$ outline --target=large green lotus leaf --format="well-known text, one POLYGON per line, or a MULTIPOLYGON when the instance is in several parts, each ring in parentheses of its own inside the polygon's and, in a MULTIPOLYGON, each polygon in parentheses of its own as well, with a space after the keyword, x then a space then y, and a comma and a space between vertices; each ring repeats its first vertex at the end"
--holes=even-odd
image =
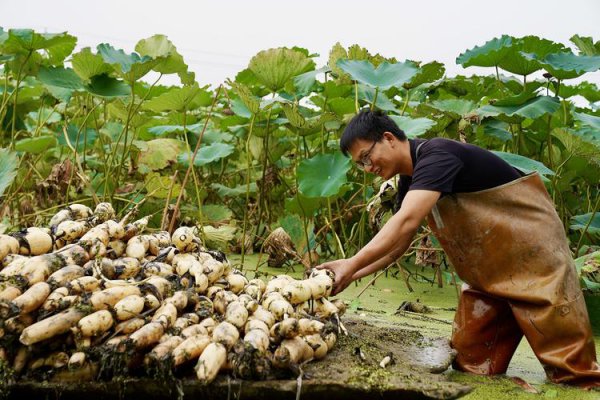
POLYGON ((73 95, 74 91, 75 90, 54 86, 46 86, 46 88, 51 95, 55 98, 62 102, 67 103, 68 103, 73 95))
POLYGON ((308 136, 317 133, 321 132, 323 128, 328 129, 329 123, 334 123, 339 120, 333 113, 326 112, 320 114, 315 117, 305 119, 305 125, 298 129, 293 130, 299 135, 302 136, 308 136))
POLYGON ((408 82, 403 86, 408 89, 414 88, 426 83, 430 83, 438 80, 443 77, 445 72, 445 68, 443 64, 435 61, 426 64, 420 67, 418 73, 408 82))
POLYGON ((537 97, 537 92, 533 85, 527 87, 527 89, 516 95, 502 98, 503 99, 498 100, 493 103, 494 106, 519 106, 526 103, 533 98, 537 97))
POLYGON ((51 135, 43 135, 43 136, 21 139, 15 143, 15 150, 29 153, 38 154, 44 152, 53 147, 56 146, 57 141, 55 137, 51 135))
POLYGON ((161 176, 159 173, 153 172, 146 175, 145 180, 146 189, 148 196, 161 199, 166 199, 171 194, 171 199, 176 198, 180 195, 182 188, 180 183, 173 184, 172 176, 161 176))
POLYGON ((293 215, 287 214, 279 218, 276 223, 272 225, 272 229, 274 230, 279 227, 283 228, 285 232, 289 235, 295 248, 301 255, 304 251, 304 247, 307 241, 303 239, 305 237, 304 226, 301 218, 297 215, 293 215), (302 242, 302 245, 299 243, 302 242))
POLYGON ((600 211, 595 213, 589 213, 575 216, 571 218, 571 222, 570 229, 579 231, 583 231, 587 226, 587 232, 591 234, 600 234, 600 211))
POLYGON ((262 51, 257 54, 250 60, 249 69, 253 72, 257 79, 273 92, 281 90, 290 79, 300 74, 308 71, 314 68, 314 62, 302 52, 286 48, 276 48, 262 51))
MULTIPOLYGON (((180 133, 184 132, 184 127, 181 125, 157 125, 159 126, 155 126, 148 128, 148 132, 156 136, 160 136, 171 133, 180 133)), ((190 130, 190 126, 186 126, 186 130, 190 130)))
POLYGON ((316 79, 317 75, 328 72, 330 71, 329 67, 325 66, 324 67, 303 73, 293 78, 294 85, 298 92, 302 94, 310 93, 314 86, 317 81, 316 79))
POLYGON ((233 217, 233 213, 227 206, 220 204, 210 204, 201 206, 203 221, 210 223, 226 223, 230 221, 233 217))
POLYGON ((501 158, 512 166, 524 172, 524 173, 528 173, 536 171, 542 175, 554 175, 554 172, 545 166, 543 163, 520 155, 498 151, 494 151, 492 152, 501 158))
POLYGON ((476 109, 476 105, 473 101, 460 99, 448 99, 444 100, 438 100, 431 102, 431 106, 441 111, 453 114, 460 117, 465 115, 476 109))
POLYGON ((350 168, 350 159, 345 157, 339 152, 332 154, 319 154, 309 159, 302 160, 297 169, 299 191, 304 195, 308 197, 328 197, 336 195, 347 181, 346 174, 350 168))
POLYGON ((106 63, 112 65, 114 70, 125 80, 129 82, 134 82, 144 76, 162 60, 159 59, 153 59, 148 56, 141 56, 135 52, 130 54, 125 53, 122 49, 118 50, 108 44, 104 43, 97 46, 98 54, 100 54, 106 63))
MULTIPOLYGON (((239 185, 233 188, 228 187, 221 184, 213 183, 210 187, 215 190, 220 197, 223 198, 227 197, 232 198, 238 197, 246 194, 247 188, 246 184, 239 185)), ((255 182, 251 182, 249 186, 249 193, 253 194, 257 193, 258 188, 255 182)))
POLYGON ((296 104, 281 103, 281 106, 287 119, 288 119, 291 125, 298 128, 302 127, 306 124, 306 120, 300 113, 296 104))
POLYGON ((304 217, 312 217, 318 209, 319 210, 323 205, 324 198, 313 198, 307 197, 298 192, 294 197, 285 199, 285 209, 287 212, 295 214, 304 217))
POLYGON ((338 78, 339 81, 343 81, 347 79, 349 80, 349 76, 343 72, 343 71, 337 64, 338 60, 344 59, 348 59, 348 54, 345 48, 338 42, 331 49, 329 54, 328 65, 331 70, 333 75, 338 78))
MULTIPOLYGON (((573 134, 580 137, 583 140, 589 143, 591 143, 600 148, 600 129, 599 129, 586 126, 576 130, 568 130, 573 134)), ((597 157, 600 158, 600 153, 597 157)))
POLYGON ((573 86, 560 83, 558 95, 563 98, 568 98, 573 96, 580 95, 590 102, 596 102, 600 101, 600 90, 596 84, 585 81, 573 86))
POLYGON ((581 54, 589 56, 600 55, 600 40, 595 43, 591 37, 582 37, 578 35, 575 35, 570 38, 571 42, 575 44, 581 53, 581 54))
POLYGON ((510 46, 514 38, 508 35, 504 35, 499 38, 495 38, 487 42, 481 46, 477 46, 460 54, 456 59, 456 63, 461 65, 466 68, 470 66, 489 67, 497 66, 509 51, 510 46))
POLYGON ((302 219, 299 215, 286 215, 279 218, 275 227, 282 227, 289 235, 297 251, 301 255, 308 251, 307 238, 311 244, 315 242, 314 225, 311 221, 306 225, 306 234, 305 229, 302 219))
POLYGON ((600 147, 597 142, 592 140, 588 137, 581 136, 565 129, 556 128, 552 131, 552 135, 559 139, 569 153, 573 156, 581 157, 590 163, 592 163, 600 166, 600 147))
POLYGON ((483 133, 489 136, 493 137, 502 141, 503 142, 507 142, 512 140, 512 135, 508 129, 509 125, 505 122, 491 119, 492 120, 487 120, 483 122, 483 133))
MULTIPOLYGON (((207 146, 201 146, 194 160, 194 165, 198 167, 217 161, 228 156, 234 152, 235 148, 233 145, 224 143, 214 143, 207 146)), ((192 154, 186 152, 178 156, 178 162, 187 167, 192 154)))
POLYGON ((35 102, 39 101, 39 98, 44 95, 45 91, 45 87, 38 82, 34 80, 35 81, 29 81, 20 87, 19 91, 18 102, 19 105, 24 104, 31 102, 35 102))
MULTIPOLYGON (((69 124, 67 130, 67 134, 70 144, 79 151, 80 151, 87 147, 88 148, 93 145, 96 140, 98 135, 96 130, 91 128, 83 129, 79 132, 79 127, 73 124, 69 124)), ((58 142, 60 145, 64 145, 68 144, 62 131, 58 135, 58 142)))
POLYGON ((177 157, 184 152, 186 148, 185 143, 179 140, 166 138, 159 138, 147 142, 148 148, 146 151, 141 152, 140 163, 145 165, 154 170, 159 170, 177 162, 177 157))
POLYGON ((0 148, 0 198, 6 189, 11 185, 15 178, 17 174, 18 163, 18 159, 17 155, 9 150, 4 148, 0 148))
MULTIPOLYGON (((207 87, 201 87, 198 91, 194 96, 191 101, 189 105, 189 109, 194 109, 202 107, 208 107, 212 105, 214 101, 214 97, 216 93, 208 90, 207 87)), ((198 85, 195 82, 194 85, 198 85)))
POLYGON ((598 129, 600 130, 600 117, 583 113, 573 112, 573 114, 574 118, 583 124, 587 125, 593 128, 598 129))
POLYGON ((108 121, 100 128, 100 132, 107 140, 112 141, 117 141, 124 128, 123 124, 113 121, 108 121))
POLYGON ((154 59, 160 58, 161 60, 153 69, 158 72, 165 74, 170 74, 177 73, 183 85, 190 85, 194 83, 195 74, 188 71, 188 67, 185 63, 182 56, 178 53, 176 47, 163 35, 155 35, 147 39, 140 40, 136 45, 135 50, 142 56, 148 56, 154 59))
POLYGON ((90 82, 84 87, 88 92, 94 95, 106 98, 124 97, 131 95, 131 89, 127 84, 106 74, 102 74, 91 77, 90 82))
POLYGON ((238 96, 248 110, 253 114, 259 113, 260 108, 260 99, 253 94, 247 86, 241 83, 236 82, 229 80, 227 82, 238 96))
POLYGON ((351 114, 356 112, 356 104, 354 99, 350 98, 337 97, 337 98, 330 99, 327 103, 332 111, 337 115, 342 116, 347 114, 351 114))
POLYGON ((377 89, 373 87, 363 84, 358 84, 358 98, 364 101, 369 104, 373 104, 375 100, 375 108, 377 108, 386 111, 398 112, 396 106, 384 93, 378 92, 376 98, 375 95, 377 89))
POLYGON ((344 98, 349 97, 353 97, 354 88, 354 84, 340 84, 335 81, 328 81, 323 84, 323 95, 329 99, 337 98, 342 97, 344 98))
POLYGON ((48 59, 51 65, 62 65, 64 59, 74 50, 77 40, 77 38, 66 33, 50 34, 43 34, 37 33, 30 29, 9 29, 8 36, 2 45, 2 53, 9 54, 15 53, 26 54, 31 52, 35 52, 39 50, 44 50, 48 55, 48 59))
POLYGON ((25 121, 29 131, 33 131, 37 127, 38 121, 40 121, 46 124, 51 124, 62 121, 62 116, 57 110, 47 107, 40 107, 36 111, 32 111, 27 114, 28 120, 25 121))
POLYGON ((509 49, 505 55, 500 61, 498 66, 507 71, 519 75, 528 75, 541 69, 540 63, 536 60, 525 56, 524 54, 535 54, 538 60, 545 58, 548 54, 560 52, 565 48, 561 43, 555 43, 551 41, 534 36, 527 36, 522 38, 512 40, 509 49))
POLYGON ((118 50, 106 43, 103 43, 97 46, 98 54, 100 54, 105 62, 112 65, 116 65, 119 67, 118 72, 125 73, 129 72, 135 64, 147 62, 152 60, 152 58, 148 56, 143 56, 143 57, 136 53, 127 54, 122 49, 118 50))
POLYGON ((397 116, 395 115, 390 117, 404 132, 409 138, 414 138, 420 136, 428 131, 432 127, 437 123, 429 118, 412 118, 404 116, 397 116))
POLYGON ((87 81, 94 76, 98 75, 107 74, 112 71, 112 67, 104 61, 103 57, 99 54, 93 54, 90 48, 86 47, 79 52, 72 55, 71 60, 72 67, 75 72, 82 80, 87 81))
POLYGON ((181 111, 186 108, 200 90, 197 84, 191 86, 177 87, 173 87, 167 92, 153 98, 144 103, 144 108, 155 112, 174 111, 181 111))
POLYGON ((517 117, 535 119, 547 114, 551 114, 557 111, 560 106, 560 102, 555 98, 547 96, 541 96, 530 100, 522 105, 516 106, 503 106, 487 105, 478 109, 477 112, 482 118, 494 116, 504 115, 508 117, 519 116, 517 117))
POLYGON ((378 64, 384 61, 379 60, 375 60, 371 55, 367 49, 357 44, 352 44, 348 49, 348 59, 355 60, 370 60, 376 65, 380 65, 378 64))
POLYGON ((38 78, 43 84, 72 90, 78 90, 83 89, 83 83, 80 77, 70 68, 56 67, 41 67, 38 74, 38 78))
POLYGON ((575 78, 580 76, 587 72, 593 72, 600 69, 600 56, 594 56, 576 55, 571 52, 562 52, 558 53, 548 54, 544 59, 539 59, 536 55, 524 54, 526 58, 536 59, 543 67, 557 79, 562 80, 575 78))
POLYGON ((251 118, 252 117, 252 113, 240 98, 233 98, 230 103, 231 107, 231 112, 232 110, 236 117, 237 116, 243 118, 247 120, 251 118))
POLYGON ((151 58, 166 58, 174 52, 177 52, 175 47, 169 39, 164 35, 158 34, 149 38, 138 41, 135 47, 136 52, 143 56, 147 56, 151 58))
POLYGON ((369 86, 381 89, 388 89, 392 87, 398 87, 408 82, 417 74, 419 70, 415 63, 408 61, 401 63, 397 63, 391 64, 387 62, 383 62, 376 69, 370 61, 364 60, 339 60, 336 65, 349 74, 355 80, 369 86))

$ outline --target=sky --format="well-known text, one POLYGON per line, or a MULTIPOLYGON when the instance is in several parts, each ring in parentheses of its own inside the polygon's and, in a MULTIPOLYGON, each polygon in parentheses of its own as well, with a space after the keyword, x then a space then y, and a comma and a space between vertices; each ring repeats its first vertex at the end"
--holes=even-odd
MULTIPOLYGON (((574 33, 600 40, 600 0, 422 0, 418 1, 386 0, 309 0, 297 1, 273 0, 233 0, 221 1, 191 0, 99 0, 0 0, 0 25, 4 28, 30 28, 40 32, 54 33, 67 31, 78 38, 78 48, 95 46, 105 42, 131 53, 138 41, 158 33, 166 35, 174 44, 200 83, 216 86, 245 68, 252 57, 261 50, 283 46, 300 46, 320 55, 316 60, 318 67, 325 65, 331 48, 337 41, 346 47, 356 43, 384 56, 427 62, 436 60, 445 63, 448 75, 494 72, 490 69, 463 68, 455 64, 456 57, 466 50, 503 34, 517 36, 536 35, 571 46, 569 39, 574 33)), ((585 75, 587 80, 600 82, 600 72, 585 75)), ((174 76, 162 83, 178 84, 174 76)))

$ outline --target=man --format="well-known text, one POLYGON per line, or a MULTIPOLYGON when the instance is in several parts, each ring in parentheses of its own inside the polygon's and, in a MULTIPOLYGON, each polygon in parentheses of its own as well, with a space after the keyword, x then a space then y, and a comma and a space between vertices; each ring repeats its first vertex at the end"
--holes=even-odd
POLYGON ((465 282, 455 318, 451 343, 458 354, 453 366, 459 370, 486 375, 504 373, 521 338, 525 336, 544 368, 549 379, 557 383, 568 383, 587 387, 600 386, 600 368, 596 362, 596 355, 588 315, 562 224, 538 174, 523 175, 494 154, 476 146, 441 138, 409 140, 393 121, 381 112, 363 111, 352 119, 343 133, 340 144, 343 153, 351 156, 358 167, 387 179, 400 174, 399 196, 400 208, 371 241, 353 257, 325 263, 318 267, 335 271, 334 294, 342 291, 353 281, 386 267, 405 252, 423 219, 427 217, 429 226, 441 244, 460 278, 465 282))

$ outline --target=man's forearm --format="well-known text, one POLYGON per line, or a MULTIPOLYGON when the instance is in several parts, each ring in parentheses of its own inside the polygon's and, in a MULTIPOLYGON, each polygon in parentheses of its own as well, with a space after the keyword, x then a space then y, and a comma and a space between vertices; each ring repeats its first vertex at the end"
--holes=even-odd
POLYGON ((378 260, 357 271, 353 274, 352 279, 355 280, 363 277, 383 269, 394 262, 400 257, 404 254, 408 246, 403 246, 400 247, 393 250, 389 253, 385 255, 378 260))
POLYGON ((356 280, 373 273, 378 271, 386 267, 391 264, 386 256, 377 261, 365 267, 358 271, 352 276, 352 280, 356 280))

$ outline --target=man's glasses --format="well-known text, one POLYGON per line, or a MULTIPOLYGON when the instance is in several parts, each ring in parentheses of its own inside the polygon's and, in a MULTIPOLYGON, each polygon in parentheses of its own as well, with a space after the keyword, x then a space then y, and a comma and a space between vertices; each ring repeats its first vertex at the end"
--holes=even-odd
POLYGON ((359 169, 363 170, 367 167, 368 167, 372 165, 372 161, 371 160, 370 155, 374 147, 378 142, 376 140, 371 146, 361 157, 357 162, 356 160, 356 165, 359 169))

